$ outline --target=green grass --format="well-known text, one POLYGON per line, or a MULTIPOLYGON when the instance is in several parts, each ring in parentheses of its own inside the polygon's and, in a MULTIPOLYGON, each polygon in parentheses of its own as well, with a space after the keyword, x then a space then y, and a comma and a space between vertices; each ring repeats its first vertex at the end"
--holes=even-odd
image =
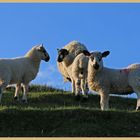
POLYGON ((140 122, 139 124, 140 116, 140 111, 135 111, 136 99, 129 99, 117 97, 110 97, 110 111, 101 111, 99 104, 99 96, 95 95, 90 95, 88 102, 76 101, 73 95, 69 93, 60 91, 40 92, 31 92, 28 96, 28 104, 22 104, 24 103, 14 101, 13 96, 13 92, 9 91, 5 91, 7 92, 3 94, 2 103, 0 107, 0 136, 23 136, 42 137, 40 136, 49 137, 81 137, 95 137, 100 136, 98 137, 115 136, 140 136, 140 122))

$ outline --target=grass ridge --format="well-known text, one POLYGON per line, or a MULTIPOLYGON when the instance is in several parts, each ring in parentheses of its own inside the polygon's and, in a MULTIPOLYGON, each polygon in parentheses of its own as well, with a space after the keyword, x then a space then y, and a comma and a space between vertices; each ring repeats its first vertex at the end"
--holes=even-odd
POLYGON ((7 90, 3 96, 2 101, 0 108, 0 136, 7 137, 7 136, 16 137, 61 137, 129 137, 136 137, 140 136, 140 130, 139 132, 140 124, 139 122, 140 118, 140 111, 135 111, 136 99, 130 99, 118 97, 110 97, 110 110, 106 111, 100 111, 99 98, 101 98, 97 95, 89 95, 89 98, 87 102, 82 102, 82 100, 76 101, 73 95, 69 92, 58 90, 43 91, 41 92, 35 91, 30 91, 28 98, 29 104, 22 104, 19 102, 15 102, 13 98, 13 90, 7 90))

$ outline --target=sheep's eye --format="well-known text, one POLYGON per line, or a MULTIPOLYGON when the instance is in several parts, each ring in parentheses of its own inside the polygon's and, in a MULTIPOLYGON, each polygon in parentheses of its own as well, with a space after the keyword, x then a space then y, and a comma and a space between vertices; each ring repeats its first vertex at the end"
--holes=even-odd
POLYGON ((41 51, 44 53, 46 53, 46 50, 41 51))
POLYGON ((91 57, 91 61, 95 60, 94 59, 94 57, 91 57))
POLYGON ((100 62, 102 58, 98 58, 99 60, 100 62))
POLYGON ((63 55, 60 55, 61 60, 63 57, 63 55))

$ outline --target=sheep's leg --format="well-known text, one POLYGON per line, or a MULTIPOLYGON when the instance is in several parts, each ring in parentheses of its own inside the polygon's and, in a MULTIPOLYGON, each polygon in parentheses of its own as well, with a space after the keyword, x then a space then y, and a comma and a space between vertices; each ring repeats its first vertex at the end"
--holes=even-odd
POLYGON ((134 86, 133 87, 134 92, 137 94, 137 101, 136 110, 140 110, 140 87, 139 89, 138 85, 134 86))
POLYGON ((140 110, 140 96, 139 94, 137 101, 137 103, 136 110, 140 110))
POLYGON ((22 101, 26 103, 27 103, 27 96, 28 88, 28 84, 24 84, 23 87, 23 94, 22 101))
POLYGON ((15 100, 19 100, 19 96, 18 98, 21 87, 21 84, 16 84, 16 86, 14 98, 15 100))
POLYGON ((76 100, 80 100, 80 89, 81 91, 80 86, 80 81, 81 80, 77 79, 75 81, 75 90, 76 88, 75 92, 76 100))
POLYGON ((89 90, 88 83, 87 81, 85 85, 86 86, 86 90, 85 88, 86 91, 86 94, 88 94, 89 90))
POLYGON ((80 80, 78 79, 77 78, 75 83, 76 91, 76 95, 79 95, 80 93, 80 80))
POLYGON ((140 110, 140 90, 139 92, 137 91, 134 92, 137 94, 137 103, 136 110, 140 110))
POLYGON ((0 102, 1 104, 2 92, 3 92, 1 86, 0 88, 0 102))
POLYGON ((89 98, 88 97, 86 90, 86 83, 84 79, 81 79, 81 84, 82 94, 85 99, 89 98))
POLYGON ((101 110, 108 110, 109 108, 109 95, 105 93, 101 93, 100 96, 100 102, 101 110))
POLYGON ((137 95, 137 101, 136 110, 140 110, 140 81, 138 77, 132 77, 131 80, 130 86, 131 86, 133 90, 137 95))
POLYGON ((75 82, 76 81, 72 80, 72 93, 75 94, 75 82))
POLYGON ((1 102, 3 91, 6 87, 8 84, 6 83, 2 83, 0 86, 0 104, 1 102))

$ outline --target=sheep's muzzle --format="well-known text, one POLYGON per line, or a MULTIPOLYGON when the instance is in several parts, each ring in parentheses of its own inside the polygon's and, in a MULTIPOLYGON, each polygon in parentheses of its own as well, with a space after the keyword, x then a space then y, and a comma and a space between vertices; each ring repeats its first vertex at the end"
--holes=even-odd
POLYGON ((93 65, 94 69, 98 70, 99 69, 99 65, 96 63, 97 64, 93 65))
POLYGON ((58 62, 62 62, 63 61, 59 56, 57 59, 58 62))
POLYGON ((60 54, 62 55, 58 55, 57 61, 60 62, 62 62, 64 58, 64 55, 60 54))
POLYGON ((62 62, 63 60, 69 53, 66 49, 62 49, 58 51, 58 55, 57 60, 58 62, 62 62))
POLYGON ((50 60, 50 56, 49 56, 45 58, 45 62, 48 62, 50 60))

